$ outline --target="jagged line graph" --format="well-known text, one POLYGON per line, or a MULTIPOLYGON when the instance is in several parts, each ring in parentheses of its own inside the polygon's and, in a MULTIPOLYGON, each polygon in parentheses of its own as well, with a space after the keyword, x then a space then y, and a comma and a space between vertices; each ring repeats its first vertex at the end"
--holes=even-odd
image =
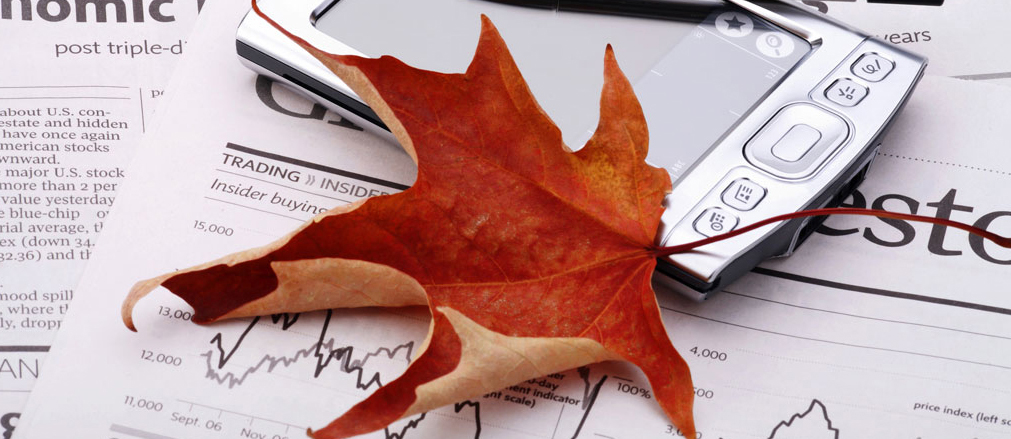
MULTIPOLYGON (((222 346, 222 339, 223 335, 219 332, 211 341, 212 344, 216 344, 219 352, 219 356, 218 369, 223 368, 233 355, 249 333, 262 317, 256 316, 242 333, 237 341, 230 351, 226 354, 222 346)), ((283 319, 282 331, 286 331, 297 321, 301 314, 299 313, 294 314, 284 313, 271 315, 272 322, 276 324, 283 319)))
POLYGON ((587 419, 598 396, 601 388, 608 376, 604 375, 591 389, 591 385, 589 377, 589 368, 584 366, 577 369, 577 371, 584 383, 584 389, 582 403, 583 414, 571 439, 576 439, 580 433, 586 420, 587 419))
MULTIPOLYGON (((480 404, 481 403, 467 400, 461 402, 455 403, 454 408, 455 412, 458 413, 465 407, 470 406, 474 408, 474 416, 476 428, 475 433, 474 439, 479 439, 482 427, 480 416, 480 404)), ((389 439, 394 439, 392 438, 386 438, 389 439)))
MULTIPOLYGON (((207 369, 205 377, 230 388, 243 384, 248 377, 262 371, 269 373, 278 367, 287 367, 303 359, 315 356, 316 362, 313 378, 317 378, 336 359, 339 371, 356 375, 356 387, 365 391, 375 386, 383 386, 378 371, 366 379, 364 365, 372 358, 383 356, 392 359, 403 350, 405 359, 411 359, 415 342, 411 341, 391 347, 379 347, 375 351, 367 352, 361 359, 353 360, 354 346, 336 346, 337 342, 334 338, 327 339, 326 335, 332 316, 332 310, 328 310, 322 326, 318 340, 307 347, 299 350, 290 355, 278 355, 266 354, 251 366, 238 373, 233 372, 219 373, 221 369, 227 364, 251 331, 261 321, 260 317, 254 318, 241 334, 233 346, 226 351, 223 344, 223 333, 217 333, 210 342, 215 348, 199 355, 206 358, 207 369), (216 367, 213 360, 215 349, 219 355, 216 367)), ((289 315, 271 315, 274 325, 283 320, 281 330, 288 330, 298 319, 299 314, 289 315)))
MULTIPOLYGON (((278 355, 266 354, 251 366, 238 373, 232 372, 220 373, 221 369, 225 367, 242 345, 248 335, 261 321, 261 317, 253 318, 232 346, 226 350, 223 333, 217 333, 210 341, 214 348, 199 355, 206 358, 207 369, 205 377, 230 388, 241 385, 252 375, 262 372, 269 373, 279 367, 287 367, 303 359, 315 358, 314 378, 316 378, 336 360, 339 371, 356 375, 356 387, 366 391, 374 386, 380 387, 384 384, 378 371, 366 379, 364 366, 372 358, 382 356, 393 360, 402 350, 406 359, 412 358, 414 345, 411 341, 391 347, 381 347, 365 354, 361 359, 353 360, 354 346, 337 346, 336 339, 326 337, 333 314, 332 310, 327 310, 318 339, 310 345, 289 355, 278 355), (217 352, 217 362, 213 360, 217 352)), ((577 439, 608 376, 604 374, 595 384, 590 381, 590 368, 581 366, 577 371, 584 384, 583 396, 581 406, 583 413, 571 439, 577 439)), ((411 420, 398 431, 393 432, 387 427, 385 431, 386 439, 404 439, 408 431, 417 429, 428 413, 423 413, 416 418, 411 420)), ((475 434, 474 438, 479 439, 482 429, 480 414, 480 402, 467 400, 455 404, 454 409, 457 414, 467 407, 474 407, 475 434)), ((281 322, 280 330, 286 331, 298 321, 300 314, 285 314, 271 315, 272 325, 281 322)))
MULTIPOLYGON (((474 439, 480 439, 482 426, 480 418, 480 403, 473 401, 467 400, 454 404, 454 412, 459 413, 465 407, 474 407, 475 432, 474 439)), ((412 429, 416 429, 422 420, 424 420, 428 413, 426 411, 416 418, 408 422, 399 432, 390 432, 389 427, 385 428, 385 435, 386 439, 404 439, 407 432, 412 429)))
POLYGON ((399 433, 395 432, 390 432, 389 427, 384 428, 385 435, 386 439, 403 439, 407 433, 408 430, 412 429, 416 429, 422 420, 424 420, 427 415, 427 412, 422 413, 416 418, 410 421, 401 429, 399 433))
POLYGON ((340 347, 336 349, 332 348, 333 339, 329 339, 330 346, 326 347, 328 352, 326 356, 322 355, 324 340, 332 315, 332 310, 327 310, 327 314, 323 324, 319 339, 316 344, 314 356, 318 359, 314 373, 314 378, 318 378, 322 371, 329 366, 332 360, 339 360, 339 370, 349 374, 353 372, 357 373, 356 385, 358 389, 367 390, 374 384, 381 387, 380 375, 377 371, 366 383, 362 381, 364 370, 363 366, 372 358, 385 354, 391 360, 401 350, 406 350, 405 356, 407 360, 411 360, 414 342, 410 341, 391 348, 381 347, 372 352, 367 352, 360 360, 352 360, 354 350, 353 346, 340 347))
POLYGON ((838 439, 840 431, 838 428, 833 427, 832 422, 828 415, 827 409, 824 404, 817 399, 813 399, 809 407, 805 412, 792 415, 789 420, 781 421, 774 427, 769 436, 768 439, 774 439, 780 428, 788 427, 792 426, 794 422, 807 416, 813 412, 817 406, 820 410, 822 416, 827 423, 827 429, 834 434, 834 439, 838 439))

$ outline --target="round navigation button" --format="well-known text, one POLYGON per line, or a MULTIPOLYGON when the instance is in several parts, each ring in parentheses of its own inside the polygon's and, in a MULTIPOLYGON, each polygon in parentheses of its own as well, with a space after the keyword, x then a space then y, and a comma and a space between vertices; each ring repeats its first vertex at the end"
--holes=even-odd
POLYGON ((718 31, 724 35, 731 37, 743 37, 748 35, 754 30, 754 24, 751 18, 741 13, 735 12, 726 12, 719 15, 715 21, 715 25, 718 31))
POLYGON ((781 32, 772 31, 760 35, 756 41, 756 45, 759 52, 768 57, 773 58, 783 58, 793 53, 795 46, 793 40, 787 35, 781 32))
POLYGON ((799 179, 808 177, 826 161, 848 138, 850 131, 847 122, 836 114, 816 105, 808 103, 795 103, 785 107, 774 115, 745 145, 745 156, 751 164, 764 171, 785 179, 799 179))

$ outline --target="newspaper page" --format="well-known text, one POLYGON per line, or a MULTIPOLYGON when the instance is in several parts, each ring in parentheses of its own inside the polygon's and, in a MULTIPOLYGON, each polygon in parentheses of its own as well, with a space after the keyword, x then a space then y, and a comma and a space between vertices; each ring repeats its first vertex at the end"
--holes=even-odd
POLYGON ((976 0, 970 1, 946 0, 804 0, 803 2, 830 16, 857 27, 883 40, 928 57, 929 63, 927 73, 931 75, 956 76, 964 79, 979 80, 1011 86, 1011 57, 1006 56, 1008 44, 1011 40, 1005 21, 1011 13, 1011 3, 1003 0, 976 0))
POLYGON ((9 436, 76 290, 76 286, 142 133, 148 128, 176 60, 191 48, 186 40, 204 0, 3 0, 0 4, 1 63, 0 72, 0 433, 9 436))
MULTIPOLYGON (((397 191, 412 183, 414 168, 402 150, 354 129, 309 119, 278 116, 249 89, 256 78, 234 61, 231 36, 245 7, 215 1, 192 40, 199 43, 182 63, 178 84, 147 147, 142 148, 79 288, 84 299, 75 301, 14 439, 65 437, 128 438, 295 438, 323 425, 403 371, 427 332, 428 315, 408 309, 338 310, 243 319, 200 327, 189 322, 191 311, 183 301, 159 289, 134 310, 139 333, 128 332, 120 321, 120 303, 133 282, 266 242, 289 231, 318 210, 375 193, 397 191)), ((669 334, 692 368, 696 395, 695 414, 703 438, 1011 437, 1011 414, 1006 403, 1011 382, 1011 299, 1005 287, 1011 279, 1011 253, 953 229, 886 219, 834 217, 792 257, 767 263, 707 302, 695 303, 661 290, 658 295, 669 334)), ((1011 89, 951 79, 925 78, 887 139, 866 183, 846 203, 957 219, 1006 235, 1011 233, 1011 151, 1004 145, 1011 128, 1003 119, 1011 104, 1011 89)), ((657 406, 641 373, 624 363, 606 363, 547 376, 400 421, 366 438, 602 438, 679 437, 657 406)))

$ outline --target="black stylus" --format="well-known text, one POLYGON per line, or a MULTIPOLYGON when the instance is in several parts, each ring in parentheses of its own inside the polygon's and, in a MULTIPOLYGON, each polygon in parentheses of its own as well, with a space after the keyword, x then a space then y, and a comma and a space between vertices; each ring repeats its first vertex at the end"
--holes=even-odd
POLYGON ((677 0, 670 1, 658 0, 487 0, 504 4, 564 11, 602 13, 606 14, 693 21, 700 21, 706 18, 717 8, 726 7, 726 3, 720 2, 691 1, 677 0))

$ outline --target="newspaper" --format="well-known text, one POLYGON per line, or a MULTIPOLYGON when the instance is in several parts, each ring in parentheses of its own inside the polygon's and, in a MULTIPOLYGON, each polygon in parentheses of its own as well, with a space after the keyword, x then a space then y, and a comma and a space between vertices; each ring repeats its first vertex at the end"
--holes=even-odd
MULTIPOLYGON (((341 310, 237 320, 204 327, 192 325, 187 304, 161 289, 140 303, 134 314, 140 333, 127 332, 119 318, 121 300, 135 281, 273 240, 323 208, 359 199, 374 191, 393 192, 411 184, 415 169, 403 151, 337 120, 312 118, 311 105, 273 87, 274 102, 291 114, 282 117, 255 93, 256 77, 234 62, 232 32, 246 7, 216 1, 196 30, 194 45, 180 66, 178 81, 145 148, 141 148, 78 290, 79 298, 67 314, 53 351, 14 438, 90 437, 151 438, 302 437, 307 427, 319 428, 403 370, 425 336, 428 315, 410 310, 341 310)), ((1006 404, 1011 377, 1011 298, 1000 288, 1011 280, 1011 253, 949 228, 887 220, 834 217, 791 258, 769 262, 704 304, 661 291, 658 295, 670 337, 692 367, 696 390, 695 413, 703 438, 951 437, 1011 437, 1011 413, 1006 404)), ((925 78, 887 139, 866 183, 847 203, 952 218, 1005 234, 1011 233, 1011 152, 1003 143, 1011 131, 1003 119, 1011 102, 1011 89, 949 79, 925 78)), ((606 438, 677 437, 678 433, 658 408, 641 373, 626 364, 608 363, 548 376, 404 420, 367 437, 606 438)))
MULTIPOLYGON (((5 35, 14 35, 17 43, 0 46, 0 54, 7 62, 0 78, 0 175, 0 260, 0 368, 12 372, 0 382, 0 431, 11 428, 39 372, 43 358, 75 292, 75 286, 94 245, 140 134, 149 126, 174 63, 188 48, 186 36, 204 0, 75 1, 55 0, 9 0, 0 5, 0 23, 5 35)), ((1011 12, 1011 5, 1004 1, 950 2, 940 7, 884 4, 871 1, 810 0, 805 3, 869 30, 886 40, 926 54, 931 58, 930 73, 1009 84, 1009 57, 985 55, 1000 52, 1003 44, 1001 20, 1011 12)), ((317 119, 324 117, 319 106, 306 113, 317 119)))
POLYGON ((204 0, 75 0, 0 1, 0 59, 4 60, 0 69, 0 434, 8 435, 38 375, 43 360, 76 291, 78 281, 141 136, 150 125, 173 66, 190 48, 186 39, 204 0))

